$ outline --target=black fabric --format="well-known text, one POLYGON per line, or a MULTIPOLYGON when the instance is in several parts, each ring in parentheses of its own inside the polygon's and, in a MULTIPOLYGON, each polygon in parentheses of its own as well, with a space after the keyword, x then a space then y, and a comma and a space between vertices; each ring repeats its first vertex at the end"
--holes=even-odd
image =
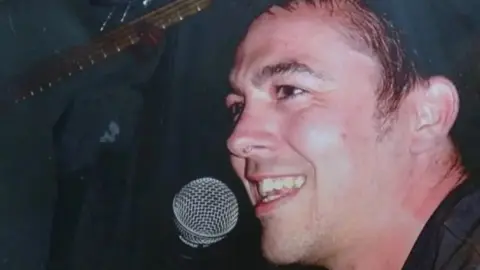
POLYGON ((447 196, 434 213, 426 224, 415 244, 403 268, 405 270, 473 270, 480 268, 480 254, 478 250, 480 243, 480 210, 478 206, 480 203, 480 190, 476 190, 472 188, 471 182, 467 181, 466 184, 461 185, 447 196))

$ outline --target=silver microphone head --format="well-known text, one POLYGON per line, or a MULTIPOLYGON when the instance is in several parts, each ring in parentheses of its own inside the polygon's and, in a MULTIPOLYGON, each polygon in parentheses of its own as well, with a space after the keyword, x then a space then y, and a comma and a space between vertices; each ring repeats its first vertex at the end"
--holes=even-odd
POLYGON ((239 211, 237 199, 232 191, 222 182, 213 178, 206 177, 194 180, 183 187, 175 196, 173 202, 174 221, 176 226, 180 233, 179 238, 186 244, 192 247, 206 247, 223 239, 237 224, 239 211))

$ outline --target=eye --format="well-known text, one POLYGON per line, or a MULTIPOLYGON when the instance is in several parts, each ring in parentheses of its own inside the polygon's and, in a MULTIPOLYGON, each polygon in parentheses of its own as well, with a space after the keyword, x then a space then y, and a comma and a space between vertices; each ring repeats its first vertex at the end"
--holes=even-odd
POLYGON ((289 99, 306 93, 308 92, 304 90, 290 85, 280 85, 275 87, 275 91, 278 99, 283 100, 289 99))
POLYGON ((244 103, 242 102, 235 102, 229 106, 229 109, 232 117, 235 122, 239 117, 243 111, 244 107, 244 103))

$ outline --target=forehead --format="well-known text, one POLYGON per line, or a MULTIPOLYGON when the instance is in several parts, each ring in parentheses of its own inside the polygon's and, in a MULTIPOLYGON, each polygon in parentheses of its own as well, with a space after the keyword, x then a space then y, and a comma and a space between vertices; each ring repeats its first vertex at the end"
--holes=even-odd
POLYGON ((273 7, 270 12, 262 15, 252 24, 245 39, 238 48, 234 67, 231 73, 232 84, 237 82, 251 72, 256 72, 264 66, 280 61, 299 61, 320 68, 321 63, 332 59, 332 54, 339 60, 343 57, 354 59, 360 57, 368 58, 368 62, 374 60, 370 53, 357 51, 358 46, 351 46, 351 42, 347 37, 346 28, 338 18, 327 10, 300 3, 293 12, 279 7, 273 7), (350 57, 355 53, 357 57, 350 57))

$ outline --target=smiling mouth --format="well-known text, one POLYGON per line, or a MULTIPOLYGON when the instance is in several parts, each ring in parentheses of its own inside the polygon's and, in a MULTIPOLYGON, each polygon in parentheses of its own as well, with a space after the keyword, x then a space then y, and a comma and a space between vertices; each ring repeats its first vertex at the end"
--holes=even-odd
POLYGON ((272 203, 285 197, 292 194, 302 188, 306 181, 306 177, 301 175, 296 176, 280 177, 272 177, 266 178, 256 183, 255 187, 256 186, 259 197, 257 204, 263 204, 272 203))

